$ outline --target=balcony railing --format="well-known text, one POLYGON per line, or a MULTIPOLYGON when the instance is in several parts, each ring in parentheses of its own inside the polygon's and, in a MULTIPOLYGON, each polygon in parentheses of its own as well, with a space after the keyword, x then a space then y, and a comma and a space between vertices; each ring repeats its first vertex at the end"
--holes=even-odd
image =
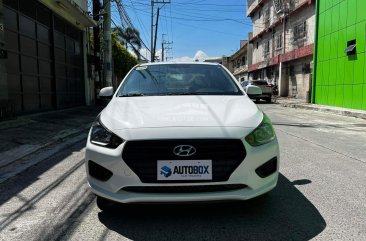
POLYGON ((266 0, 254 0, 251 5, 247 6, 247 16, 250 16, 251 15, 257 10, 263 6, 264 2, 268 1, 266 0))

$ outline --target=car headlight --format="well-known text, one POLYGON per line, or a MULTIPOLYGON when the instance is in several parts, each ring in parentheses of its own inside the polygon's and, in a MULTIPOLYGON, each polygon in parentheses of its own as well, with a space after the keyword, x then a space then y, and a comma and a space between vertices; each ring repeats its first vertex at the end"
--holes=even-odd
POLYGON ((275 139, 275 133, 269 118, 263 113, 263 119, 260 125, 253 131, 247 136, 246 135, 245 139, 251 146, 257 146, 265 144, 275 139))
POLYGON ((97 120, 93 123, 91 131, 90 142, 96 145, 114 149, 118 147, 119 145, 123 143, 124 140, 116 135, 105 127, 103 125, 99 119, 98 117, 97 120))

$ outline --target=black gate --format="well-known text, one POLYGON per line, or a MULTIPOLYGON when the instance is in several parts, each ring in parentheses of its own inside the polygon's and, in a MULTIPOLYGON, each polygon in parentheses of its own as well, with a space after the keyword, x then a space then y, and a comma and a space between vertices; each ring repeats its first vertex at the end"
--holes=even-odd
POLYGON ((15 102, 16 112, 21 113, 38 111, 76 106, 84 104, 83 58, 82 49, 82 31, 77 29, 59 17, 37 1, 31 0, 4 0, 5 39, 8 52, 7 69, 7 77, 9 92, 9 99, 15 102))

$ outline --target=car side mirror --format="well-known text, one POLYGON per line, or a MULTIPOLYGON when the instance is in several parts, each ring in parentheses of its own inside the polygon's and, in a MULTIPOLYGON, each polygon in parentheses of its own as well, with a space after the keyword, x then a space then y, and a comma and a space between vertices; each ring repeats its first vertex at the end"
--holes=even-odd
POLYGON ((104 99, 112 99, 113 94, 114 92, 113 87, 104 87, 106 88, 102 88, 99 93, 99 97, 103 98, 104 99))
POLYGON ((247 94, 249 97, 250 98, 256 98, 261 96, 262 95, 262 91, 260 87, 252 85, 247 85, 245 89, 247 94))

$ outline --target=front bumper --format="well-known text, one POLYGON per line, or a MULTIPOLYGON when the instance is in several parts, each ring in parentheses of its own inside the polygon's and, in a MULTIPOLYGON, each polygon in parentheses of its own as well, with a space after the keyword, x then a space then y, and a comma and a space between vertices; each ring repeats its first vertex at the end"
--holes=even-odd
POLYGON ((279 148, 276 138, 274 141, 258 147, 253 147, 243 141, 247 154, 243 161, 232 173, 227 181, 213 182, 173 183, 143 183, 140 179, 129 167, 123 160, 121 154, 125 145, 125 143, 114 149, 109 149, 94 145, 88 141, 85 156, 88 182, 91 188, 92 192, 99 196, 121 203, 167 202, 183 202, 206 201, 239 200, 245 200, 250 199, 265 193, 271 190, 276 186, 278 177, 279 157, 279 148), (204 192, 194 192, 176 193, 172 192, 166 193, 137 192, 121 190, 127 187, 153 187, 180 186, 227 185, 232 184, 236 185, 242 184, 247 187, 235 190, 204 192), (109 170, 113 173, 106 181, 99 180, 91 176, 88 166, 89 160, 109 170), (266 163, 273 158, 277 158, 277 165, 275 171, 267 177, 261 177, 256 173, 256 169, 266 163))
POLYGON ((258 98, 268 98, 272 96, 272 93, 264 93, 258 98))

